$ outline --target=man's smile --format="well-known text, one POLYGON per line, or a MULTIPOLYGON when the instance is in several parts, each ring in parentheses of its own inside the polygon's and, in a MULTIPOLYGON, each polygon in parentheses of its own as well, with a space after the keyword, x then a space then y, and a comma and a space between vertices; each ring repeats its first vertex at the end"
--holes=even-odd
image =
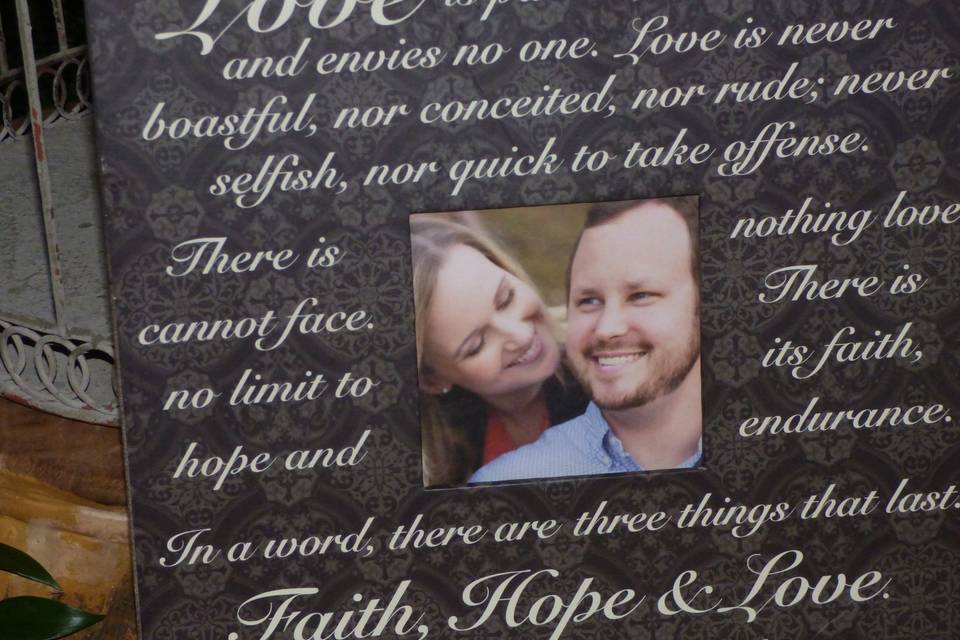
POLYGON ((604 372, 614 372, 626 366, 638 361, 650 353, 646 350, 632 350, 630 351, 622 351, 595 353, 591 354, 592 361, 604 372))

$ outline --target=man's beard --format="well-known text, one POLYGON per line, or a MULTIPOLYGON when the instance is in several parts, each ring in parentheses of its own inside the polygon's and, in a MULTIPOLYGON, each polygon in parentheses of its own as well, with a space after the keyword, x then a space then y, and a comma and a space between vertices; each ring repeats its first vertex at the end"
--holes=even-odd
POLYGON ((676 390, 687 377, 699 359, 700 353, 699 326, 695 326, 682 351, 675 354, 651 347, 648 343, 629 343, 623 340, 607 342, 599 342, 591 346, 587 353, 606 350, 613 351, 625 348, 647 351, 643 358, 651 358, 649 365, 650 373, 644 381, 630 391, 614 397, 600 396, 589 380, 589 369, 594 366, 592 357, 582 354, 576 359, 570 359, 574 375, 580 383, 584 390, 598 407, 605 410, 621 410, 643 406, 676 390))

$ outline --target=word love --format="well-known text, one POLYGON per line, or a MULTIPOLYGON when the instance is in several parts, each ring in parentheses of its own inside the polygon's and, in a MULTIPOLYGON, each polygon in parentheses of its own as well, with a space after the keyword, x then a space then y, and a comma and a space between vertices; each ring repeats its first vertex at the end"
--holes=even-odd
POLYGON ((614 59, 629 58, 631 64, 636 65, 646 54, 659 55, 670 53, 685 53, 692 50, 705 53, 716 49, 723 44, 727 36, 716 28, 702 33, 695 31, 676 33, 670 33, 663 30, 668 26, 669 20, 667 16, 661 15, 646 20, 638 19, 633 20, 630 26, 636 35, 630 50, 615 54, 614 59))
POLYGON ((211 52, 218 41, 236 24, 242 21, 250 31, 257 33, 268 33, 276 31, 288 23, 298 10, 307 9, 306 20, 312 28, 322 30, 336 28, 357 13, 361 6, 369 5, 370 17, 375 24, 381 26, 393 26, 403 22, 416 13, 426 0, 254 0, 250 2, 231 18, 224 17, 220 11, 221 0, 207 0, 191 25, 184 30, 155 33, 155 39, 162 41, 188 36, 196 37, 201 42, 201 54, 206 55, 211 52), (208 22, 222 24, 227 19, 226 26, 214 34, 199 30, 208 22))
POLYGON ((809 570, 802 570, 803 575, 796 575, 804 559, 803 553, 798 550, 790 550, 778 554, 758 567, 759 555, 752 555, 747 560, 747 570, 756 577, 744 598, 734 605, 723 606, 723 598, 709 599, 716 589, 711 585, 697 585, 698 573, 693 570, 685 571, 677 577, 671 589, 658 599, 657 610, 663 615, 725 613, 743 612, 748 623, 754 622, 760 613, 771 605, 777 608, 789 608, 807 601, 819 607, 841 599, 862 604, 878 597, 889 598, 887 589, 892 581, 873 569, 851 579, 842 573, 812 578, 809 570))

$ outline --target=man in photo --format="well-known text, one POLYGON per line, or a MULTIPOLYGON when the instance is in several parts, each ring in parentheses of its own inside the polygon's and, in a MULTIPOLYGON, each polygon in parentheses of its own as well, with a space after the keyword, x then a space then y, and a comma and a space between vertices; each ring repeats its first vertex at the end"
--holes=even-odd
POLYGON ((702 424, 700 363, 698 207, 696 198, 673 198, 598 204, 591 208, 573 251, 568 269, 566 358, 577 379, 592 400, 584 414, 547 430, 538 440, 495 459, 472 475, 470 483, 690 468, 700 465, 702 424))

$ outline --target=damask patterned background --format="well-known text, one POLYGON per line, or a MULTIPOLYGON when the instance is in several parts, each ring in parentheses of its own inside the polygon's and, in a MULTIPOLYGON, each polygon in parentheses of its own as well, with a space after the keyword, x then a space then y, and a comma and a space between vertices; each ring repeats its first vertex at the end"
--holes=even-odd
MULTIPOLYGON (((960 383, 960 224, 885 230, 875 225, 846 248, 817 235, 730 241, 731 223, 741 216, 782 213, 807 197, 849 208, 887 208, 901 188, 922 204, 960 199, 960 94, 954 80, 925 91, 822 98, 815 102, 732 103, 596 116, 542 118, 453 126, 420 126, 413 117, 388 127, 261 139, 243 152, 226 152, 217 140, 143 141, 138 134, 158 101, 172 114, 232 113, 264 102, 281 90, 297 101, 314 91, 321 122, 348 106, 530 94, 545 85, 592 91, 617 72, 617 104, 628 104, 637 87, 776 78, 795 59, 801 73, 835 79, 844 73, 959 65, 960 7, 948 0, 653 2, 546 0, 503 4, 482 24, 472 12, 429 0, 412 21, 385 30, 362 18, 322 33, 297 22, 261 38, 233 28, 205 58, 190 39, 155 40, 154 33, 184 28, 195 19, 196 3, 180 0, 88 0, 106 226, 121 381, 143 638, 227 638, 239 603, 266 588, 319 586, 321 610, 348 609, 353 592, 387 594, 403 579, 413 579, 411 602, 428 613, 433 637, 456 637, 444 621, 461 610, 459 591, 473 578, 500 571, 549 567, 560 570, 566 594, 588 575, 603 592, 629 587, 652 596, 666 590, 681 570, 695 568, 723 593, 741 593, 749 583, 744 560, 751 554, 801 549, 808 576, 878 569, 893 580, 890 600, 766 610, 750 625, 741 614, 663 617, 647 606, 620 623, 588 621, 567 633, 579 639, 832 639, 955 640, 960 634, 960 521, 956 512, 804 521, 794 517, 741 541, 722 531, 702 529, 575 539, 567 530, 548 543, 503 545, 492 543, 402 552, 379 550, 369 559, 346 555, 162 569, 158 563, 168 536, 187 529, 209 528, 212 543, 357 530, 373 515, 378 538, 421 513, 431 526, 551 518, 570 520, 607 499, 610 511, 675 510, 709 492, 748 504, 801 499, 835 482, 838 494, 889 493, 907 476, 915 489, 940 490, 959 476, 960 434, 950 425, 743 439, 736 432, 744 417, 796 413, 815 395, 826 409, 942 402, 956 412, 960 383), (680 195, 701 195, 706 471, 572 480, 428 492, 421 485, 407 217, 410 213, 680 195), (684 29, 735 31, 750 17, 766 26, 892 16, 898 27, 869 42, 663 56, 628 67, 606 55, 574 62, 518 64, 510 57, 491 67, 382 72, 227 82, 219 71, 232 56, 285 55, 312 36, 311 52, 392 49, 399 40, 451 50, 463 43, 590 35, 607 55, 630 47, 632 17, 662 14, 684 29), (722 179, 710 165, 543 176, 471 184, 455 198, 443 177, 397 188, 361 187, 362 176, 372 164, 435 160, 448 167, 457 158, 504 154, 513 146, 536 151, 552 135, 565 158, 582 145, 616 151, 628 140, 667 143, 683 127, 692 139, 718 145, 755 135, 767 122, 793 120, 804 133, 861 131, 869 141, 868 153, 770 162, 754 175, 722 179), (376 332, 295 338, 273 353, 256 352, 247 343, 217 341, 159 348, 137 345, 135 335, 146 324, 255 314, 291 306, 309 294, 331 309, 368 309, 376 320, 376 332), (249 366, 268 379, 288 379, 307 369, 333 377, 347 370, 383 381, 376 391, 353 403, 325 397, 311 403, 164 413, 161 402, 173 388, 225 387, 249 366), (805 382, 759 364, 776 336, 822 344, 842 326, 890 331, 909 320, 923 345, 922 361, 834 366, 805 382), (369 426, 368 457, 358 469, 233 477, 216 493, 206 483, 170 478, 189 441, 222 456, 240 443, 253 452, 350 445, 369 426), (162 274, 171 245, 193 237, 225 235, 237 248, 312 248, 322 236, 350 255, 336 269, 172 279, 162 274), (763 277, 775 267, 816 262, 825 275, 895 274, 906 263, 932 278, 917 295, 774 305, 756 301, 763 277), (206 190, 216 174, 254 170, 264 156, 278 151, 297 153, 313 167, 331 150, 353 185, 341 195, 277 192, 255 209, 240 209, 206 190)), ((495 621, 469 638, 547 638, 550 628, 509 628, 495 621)))

